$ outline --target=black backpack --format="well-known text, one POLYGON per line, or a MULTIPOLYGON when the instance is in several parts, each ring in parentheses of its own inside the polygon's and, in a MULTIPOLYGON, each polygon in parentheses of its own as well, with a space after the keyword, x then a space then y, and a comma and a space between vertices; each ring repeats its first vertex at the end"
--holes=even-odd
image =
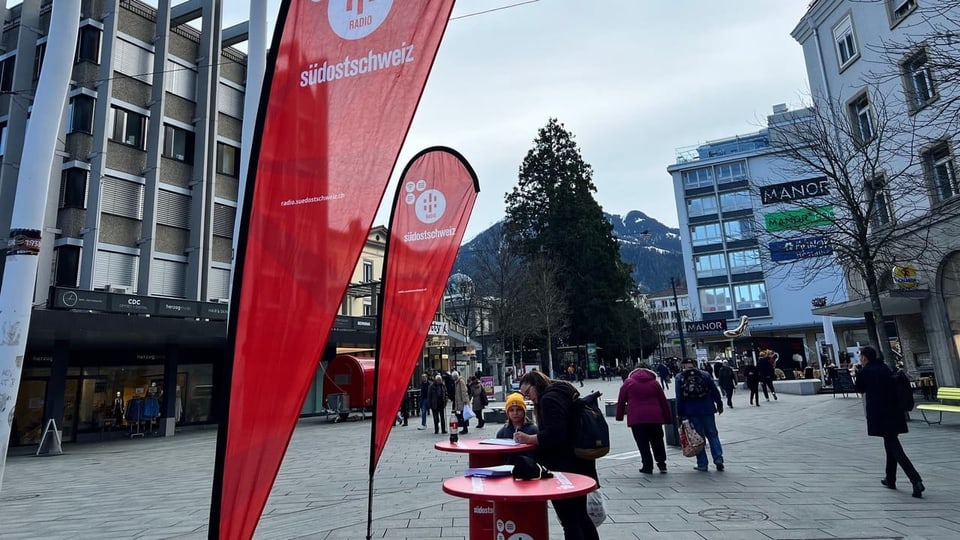
POLYGON ((689 369, 682 372, 680 384, 682 397, 686 399, 701 399, 709 395, 709 390, 704 378, 704 374, 699 369, 689 369))
POLYGON ((609 427, 599 407, 599 399, 602 392, 596 391, 586 396, 578 397, 574 400, 572 414, 576 417, 577 421, 575 433, 574 450, 575 455, 582 459, 597 459, 606 455, 610 449, 609 427))
POLYGON ((905 411, 912 411, 915 405, 913 391, 909 378, 902 369, 898 369, 893 376, 897 399, 900 410, 905 411))

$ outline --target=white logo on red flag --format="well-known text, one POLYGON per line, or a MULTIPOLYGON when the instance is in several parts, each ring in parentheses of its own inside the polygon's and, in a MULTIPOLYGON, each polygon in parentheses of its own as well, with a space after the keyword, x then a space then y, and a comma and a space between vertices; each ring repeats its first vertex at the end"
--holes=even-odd
POLYGON ((387 17, 393 4, 393 0, 330 0, 328 4, 328 17, 331 27, 335 33, 343 39, 354 40, 363 38, 369 35, 379 27, 387 17))

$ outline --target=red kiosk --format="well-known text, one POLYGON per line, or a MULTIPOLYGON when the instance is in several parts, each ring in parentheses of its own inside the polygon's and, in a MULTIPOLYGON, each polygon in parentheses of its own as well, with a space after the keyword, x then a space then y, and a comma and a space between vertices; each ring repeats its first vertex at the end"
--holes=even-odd
POLYGON ((327 408, 338 413, 341 420, 345 420, 351 411, 357 409, 362 411, 373 406, 373 392, 375 359, 348 355, 338 355, 329 364, 324 372, 323 385, 323 395, 325 396, 327 408))

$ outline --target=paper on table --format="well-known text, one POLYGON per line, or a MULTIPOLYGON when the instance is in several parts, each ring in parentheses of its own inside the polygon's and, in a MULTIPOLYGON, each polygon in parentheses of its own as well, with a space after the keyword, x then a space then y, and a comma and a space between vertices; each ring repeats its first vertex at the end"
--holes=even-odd
POLYGON ((488 477, 510 476, 512 473, 513 465, 500 465, 497 466, 470 468, 466 469, 464 474, 465 476, 488 477))
POLYGON ((511 439, 492 438, 490 439, 484 439, 479 441, 479 444, 486 444, 506 446, 516 446, 521 444, 511 439))

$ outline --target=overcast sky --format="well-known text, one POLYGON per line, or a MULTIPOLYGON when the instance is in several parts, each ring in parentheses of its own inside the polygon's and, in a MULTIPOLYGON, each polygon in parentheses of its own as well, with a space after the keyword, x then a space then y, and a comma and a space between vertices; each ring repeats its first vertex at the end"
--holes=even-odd
MULTIPOLYGON (((672 227, 678 223, 668 166, 675 162, 676 149, 761 129, 774 104, 785 103, 798 108, 809 92, 800 45, 789 35, 805 11, 810 0, 738 0, 730 3, 713 0, 542 0, 474 16, 462 16, 524 1, 520 0, 458 0, 376 223, 386 225, 398 174, 415 152, 432 145, 447 145, 460 151, 477 171, 481 189, 464 241, 504 218, 504 196, 517 182, 518 169, 537 134, 550 117, 556 117, 575 135, 585 161, 593 166, 596 198, 606 212, 618 215, 637 209, 672 227)), ((225 0, 225 27, 248 18, 248 1, 225 0)), ((280 0, 268 0, 269 26, 273 28, 280 0)))

